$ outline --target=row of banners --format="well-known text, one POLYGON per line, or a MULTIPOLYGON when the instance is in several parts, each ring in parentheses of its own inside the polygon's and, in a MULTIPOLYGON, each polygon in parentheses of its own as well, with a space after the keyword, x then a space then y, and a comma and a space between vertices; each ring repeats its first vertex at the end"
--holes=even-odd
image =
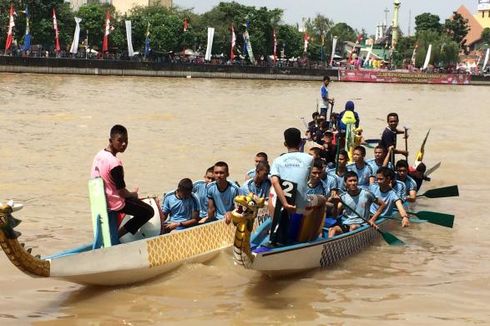
MULTIPOLYGON (((251 23, 247 20, 245 24, 246 28, 242 35, 243 37, 243 55, 247 54, 252 64, 256 63, 248 30, 251 23)), ((10 6, 9 23, 5 48, 5 54, 11 48, 13 41, 13 29, 15 25, 15 19, 16 13, 13 5, 10 6)), ((105 53, 109 51, 109 36, 112 30, 110 12, 107 10, 105 20, 104 33, 102 47, 102 52, 105 53)), ((25 11, 21 11, 26 15, 26 32, 24 36, 24 43, 20 48, 21 52, 30 50, 31 44, 31 38, 29 25, 30 19, 28 8, 26 4, 25 11)), ((77 54, 80 40, 80 28, 81 18, 75 16, 75 21, 76 25, 72 42, 70 49, 70 53, 77 54)), ((208 27, 207 45, 205 55, 205 60, 210 61, 211 57, 215 30, 213 27, 208 27)), ((126 19, 125 23, 128 48, 128 54, 131 58, 135 54, 132 43, 132 36, 131 21, 126 19)), ((52 14, 52 19, 55 38, 55 52, 58 53, 61 51, 59 39, 59 32, 55 10, 53 7, 52 14)), ((236 37, 235 30, 232 24, 231 30, 230 60, 233 61, 236 57, 235 53, 236 37)), ((145 58, 149 54, 150 48, 150 24, 148 24, 146 34, 144 53, 145 58)), ((277 60, 277 42, 276 31, 273 29, 273 48, 272 55, 275 63, 277 60)), ((304 52, 307 53, 310 38, 306 32, 304 34, 304 52)), ((332 47, 332 61, 337 41, 337 37, 334 37, 332 47)), ((188 20, 184 19, 184 33, 188 28, 188 20)), ((84 45, 88 46, 88 34, 84 45)), ((322 58, 323 56, 323 37, 322 39, 322 58)))

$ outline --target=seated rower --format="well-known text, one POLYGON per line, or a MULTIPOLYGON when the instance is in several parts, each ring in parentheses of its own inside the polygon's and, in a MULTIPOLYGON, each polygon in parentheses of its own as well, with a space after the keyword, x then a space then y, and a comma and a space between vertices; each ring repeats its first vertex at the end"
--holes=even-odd
POLYGON ((177 190, 166 194, 162 200, 163 202, 161 207, 163 215, 166 219, 162 226, 163 233, 168 233, 174 230, 178 230, 193 226, 197 224, 199 217, 199 201, 195 194, 192 193, 193 187, 192 181, 188 178, 183 178, 178 184, 177 190))
POLYGON ((348 153, 344 150, 340 150, 338 154, 337 164, 337 168, 332 168, 327 170, 327 174, 336 178, 336 182, 338 190, 341 193, 346 191, 345 186, 344 180, 344 176, 347 171, 348 153))
POLYGON ((269 164, 264 162, 259 162, 256 167, 256 172, 253 178, 246 181, 245 182, 240 189, 241 193, 246 196, 250 193, 254 194, 258 197, 268 200, 271 186, 271 182, 269 178, 270 168, 269 164))
POLYGON ((371 168, 374 173, 376 173, 380 167, 385 166, 391 169, 393 169, 393 164, 389 161, 391 154, 392 147, 388 150, 384 147, 378 144, 374 149, 374 158, 367 160, 366 162, 371 168))
POLYGON ((207 217, 200 220, 199 223, 202 223, 216 220, 225 219, 228 224, 231 220, 230 212, 234 209, 234 199, 240 192, 238 186, 228 181, 229 172, 228 163, 221 161, 214 164, 213 170, 215 181, 210 183, 207 187, 208 207, 208 213, 207 217))
MULTIPOLYGON (((377 183, 372 185, 370 188, 371 192, 378 198, 385 202, 386 205, 379 217, 392 217, 396 208, 402 218, 402 227, 409 226, 409 220, 408 215, 405 210, 401 199, 395 192, 391 187, 392 182, 395 178, 394 171, 386 167, 380 167, 376 173, 377 183)), ((370 212, 374 214, 378 209, 378 205, 375 203, 373 203, 370 208, 370 212)), ((376 219, 373 214, 373 217, 370 221, 374 223, 376 219)))
POLYGON ((199 200, 200 209, 199 218, 201 219, 207 217, 208 205, 207 189, 207 185, 214 180, 214 175, 213 171, 214 167, 212 166, 206 170, 203 180, 196 181, 193 185, 193 192, 199 200))
POLYGON ((415 181, 409 176, 408 175, 408 164, 406 160, 400 160, 396 162, 396 165, 397 179, 401 181, 405 184, 406 188, 406 201, 411 202, 415 202, 416 200, 416 193, 417 185, 415 181))
POLYGON ((365 159, 366 151, 363 146, 356 146, 353 151, 353 163, 348 165, 346 170, 355 172, 358 177, 358 185, 362 188, 367 189, 369 186, 375 182, 374 173, 370 166, 366 164, 365 159))
MULTIPOLYGON (((332 237, 338 234, 355 230, 365 223, 362 219, 357 216, 356 213, 363 217, 365 220, 369 220, 372 225, 374 222, 383 211, 386 205, 384 201, 376 197, 368 190, 358 187, 358 178, 356 173, 352 171, 347 171, 344 177, 346 192, 337 197, 338 204, 334 206, 334 215, 340 215, 337 213, 343 210, 341 219, 338 219, 337 223, 329 229, 328 236, 332 237), (371 218, 369 218, 371 203, 377 203, 379 207, 371 218), (344 207, 343 201, 348 207, 344 207), (355 214, 352 210, 356 212, 355 214)), ((336 198, 333 198, 334 203, 336 198)))
POLYGON ((409 167, 409 171, 408 173, 411 178, 416 182, 417 186, 416 191, 418 192, 424 180, 425 181, 431 181, 430 177, 426 176, 425 177, 426 170, 426 166, 423 162, 419 162, 416 167, 409 167))
POLYGON ((330 195, 331 189, 336 187, 336 180, 331 176, 327 176, 324 170, 325 165, 323 161, 319 158, 315 158, 313 161, 313 165, 311 170, 309 179, 307 184, 306 195, 321 195, 327 199, 330 195), (327 182, 323 182, 322 178, 324 174, 327 182))
POLYGON ((256 172, 256 168, 257 166, 260 162, 269 164, 268 159, 268 155, 264 152, 258 152, 255 157, 255 168, 251 169, 247 172, 245 176, 245 181, 254 177, 256 172))

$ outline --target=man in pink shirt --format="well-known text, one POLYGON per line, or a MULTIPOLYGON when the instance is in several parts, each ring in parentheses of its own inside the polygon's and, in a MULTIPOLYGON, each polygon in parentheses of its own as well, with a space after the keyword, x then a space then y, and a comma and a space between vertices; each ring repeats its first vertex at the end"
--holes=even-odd
POLYGON ((126 150, 128 143, 128 133, 126 128, 121 125, 115 125, 111 128, 109 142, 107 147, 96 154, 93 163, 91 173, 91 178, 101 177, 104 181, 108 210, 125 213, 134 217, 120 227, 118 233, 119 238, 123 236, 129 232, 133 234, 154 215, 154 211, 151 206, 138 199, 137 189, 132 192, 126 189, 126 185, 124 179, 124 172, 121 160, 116 157, 117 153, 122 153, 126 150))

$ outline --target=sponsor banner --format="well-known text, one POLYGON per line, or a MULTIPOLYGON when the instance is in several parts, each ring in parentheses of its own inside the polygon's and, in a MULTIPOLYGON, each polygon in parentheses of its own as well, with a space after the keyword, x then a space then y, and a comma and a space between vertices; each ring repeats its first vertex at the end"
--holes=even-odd
POLYGON ((462 74, 447 74, 425 73, 394 71, 383 71, 361 70, 339 70, 339 81, 358 82, 387 83, 415 83, 438 84, 466 85, 470 84, 471 76, 462 74))
POLYGON ((490 10, 490 0, 479 0, 478 3, 478 9, 479 11, 483 11, 490 10))

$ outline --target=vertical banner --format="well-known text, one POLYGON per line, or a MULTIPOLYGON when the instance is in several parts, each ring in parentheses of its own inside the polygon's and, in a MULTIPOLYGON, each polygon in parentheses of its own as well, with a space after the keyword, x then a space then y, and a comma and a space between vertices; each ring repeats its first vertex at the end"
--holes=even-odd
POLYGON ((230 59, 231 63, 232 63, 235 57, 234 51, 236 43, 236 35, 235 33, 233 23, 231 26, 231 42, 230 55, 230 59))
POLYGON ((59 37, 59 33, 55 8, 53 8, 52 13, 53 24, 53 28, 55 32, 55 51, 57 54, 59 53, 61 49, 60 48, 59 37))
POLYGON ((15 13, 13 5, 11 4, 10 8, 9 17, 9 24, 8 28, 6 41, 5 48, 5 55, 7 52, 7 50, 9 50, 13 41, 13 29, 15 25, 14 17, 14 13, 15 13))
POLYGON ((205 55, 205 59, 206 61, 210 61, 211 60, 212 48, 214 36, 214 31, 216 30, 212 27, 208 27, 208 33, 207 46, 205 55))
POLYGON ((186 32, 188 31, 188 20, 186 17, 184 20, 183 27, 183 31, 186 32))
POLYGON ((79 39, 80 29, 80 23, 82 20, 81 18, 75 17, 76 26, 73 39, 70 50, 70 53, 75 54, 78 52, 79 39))
POLYGON ((273 59, 275 64, 277 61, 277 38, 276 31, 277 30, 273 29, 273 59))
POLYGON ((373 46, 371 44, 371 47, 369 49, 365 59, 363 63, 363 67, 369 67, 369 63, 370 57, 372 53, 373 46))
POLYGON ((333 64, 333 63, 335 52, 336 47, 337 43, 337 37, 335 36, 333 37, 332 46, 332 51, 329 65, 332 66, 333 64))
POLYGON ((106 12, 105 27, 105 29, 104 33, 102 51, 103 53, 108 52, 108 44, 109 40, 108 39, 110 32, 110 13, 108 9, 106 12))
POLYGON ((246 31, 243 34, 244 42, 244 46, 246 49, 249 56, 249 59, 251 63, 255 65, 256 62, 253 53, 252 47, 248 30, 244 30, 246 31))
POLYGON ((26 51, 30 50, 31 46, 30 24, 30 16, 28 8, 28 6, 26 3, 25 11, 23 11, 26 17, 26 29, 24 37, 24 43, 21 49, 22 51, 26 51))
POLYGON ((310 38, 307 32, 305 32, 304 35, 304 53, 306 53, 308 49, 309 41, 310 38))
POLYGON ((432 44, 429 44, 429 45, 426 56, 423 66, 421 69, 424 70, 426 70, 428 66, 430 60, 432 47, 432 44))
POLYGON ((325 61, 324 47, 325 39, 325 34, 323 30, 321 33, 321 39, 320 56, 321 62, 324 63, 325 61))
POLYGON ((482 71, 484 71, 488 63, 489 59, 490 52, 490 48, 487 48, 485 57, 484 62, 482 67, 482 71))
POLYGON ((150 31, 150 24, 148 21, 147 28, 145 41, 144 56, 146 58, 148 56, 150 51, 151 51, 150 44, 150 37, 149 39, 150 31))
POLYGON ((418 45, 416 42, 412 55, 411 60, 412 67, 413 65, 415 68, 416 60, 416 56, 418 45))
POLYGON ((132 43, 132 25, 130 20, 125 20, 126 31, 128 50, 128 56, 130 57, 134 56, 134 51, 132 43))

